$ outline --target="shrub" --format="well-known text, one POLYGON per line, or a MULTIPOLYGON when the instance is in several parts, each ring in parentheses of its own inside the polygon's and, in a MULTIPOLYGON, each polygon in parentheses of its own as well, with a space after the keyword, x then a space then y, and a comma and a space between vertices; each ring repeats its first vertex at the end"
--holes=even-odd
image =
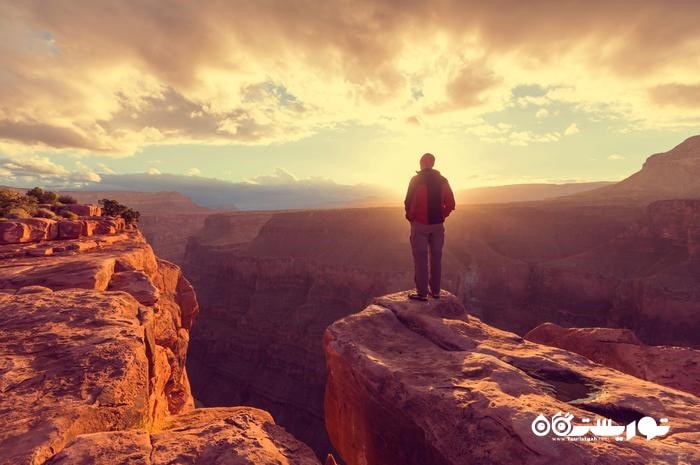
POLYGON ((35 187, 26 192, 26 196, 35 199, 37 203, 46 204, 50 204, 55 205, 58 201, 58 196, 55 192, 49 191, 45 191, 39 187, 35 187))
POLYGON ((122 217, 128 225, 136 223, 140 216, 140 212, 121 204, 117 201, 112 199, 103 199, 98 201, 105 215, 116 217, 122 217))
POLYGON ((31 216, 36 210, 36 206, 37 202, 34 198, 23 195, 13 190, 4 188, 5 189, 0 189, 0 216, 9 218, 9 215, 12 210, 17 209, 22 210, 31 216))
POLYGON ((34 215, 34 217, 45 218, 50 219, 54 219, 56 218, 56 214, 52 211, 48 209, 44 208, 39 208, 34 215))
POLYGON ((5 216, 9 219, 17 219, 30 218, 33 216, 26 210, 22 208, 13 208, 9 210, 5 216))
POLYGON ((58 202, 62 204, 76 204, 78 203, 76 199, 70 195, 64 194, 59 196, 58 197, 58 202))
POLYGON ((75 213, 71 211, 66 211, 68 210, 61 212, 61 216, 66 219, 71 220, 75 220, 79 218, 79 216, 75 213))

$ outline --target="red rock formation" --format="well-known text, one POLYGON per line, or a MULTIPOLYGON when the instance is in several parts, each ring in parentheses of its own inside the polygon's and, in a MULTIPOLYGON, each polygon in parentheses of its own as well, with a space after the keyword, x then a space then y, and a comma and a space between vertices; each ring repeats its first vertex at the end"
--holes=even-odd
POLYGON ((56 220, 41 218, 25 218, 27 219, 8 220, 0 221, 0 244, 8 244, 19 243, 36 242, 44 240, 51 240, 56 238, 58 234, 58 228, 56 220))
POLYGON ((217 210, 202 207, 192 202, 190 198, 176 192, 137 192, 117 191, 99 192, 76 191, 67 193, 81 202, 90 202, 94 203, 103 198, 113 199, 140 212, 139 227, 158 256, 177 264, 182 264, 188 239, 193 236, 202 228, 207 217, 217 212, 217 210))
POLYGON ((552 323, 545 323, 527 333, 524 337, 533 342, 552 346, 578 353, 597 363, 605 365, 633 376, 694 394, 700 397, 700 351, 682 347, 658 346, 648 346, 641 343, 632 331, 626 329, 610 328, 563 328, 552 323))
POLYGON ((209 464, 302 465, 319 465, 312 452, 275 424, 268 412, 246 407, 215 409, 198 409, 186 414, 170 418, 160 431, 152 432, 142 429, 112 432, 103 432, 79 436, 71 442, 58 454, 48 461, 46 465, 80 465, 185 464, 196 463, 209 464))
POLYGON ((497 464, 510 463, 534 464, 583 463, 610 464, 651 463, 697 463, 700 459, 696 422, 700 409, 696 396, 642 380, 594 363, 574 353, 526 341, 514 334, 495 329, 468 315, 458 299, 448 295, 424 304, 408 300, 405 292, 380 298, 361 312, 338 321, 327 329, 324 340, 328 371, 325 405, 326 426, 332 441, 348 465, 372 464, 401 465, 497 464), (582 418, 606 417, 623 426, 646 416, 669 419, 670 433, 650 440, 638 436, 627 440, 568 441, 555 435, 537 437, 531 427, 539 413, 549 417, 559 412, 572 413, 576 424, 582 424, 582 418))
POLYGON ((207 462, 215 456, 225 460, 251 460, 256 463, 318 464, 309 449, 275 426, 269 414, 251 409, 230 409, 195 411, 185 364, 190 328, 198 310, 195 293, 176 265, 157 259, 139 232, 134 230, 116 235, 85 237, 73 240, 59 240, 32 245, 14 244, 0 246, 3 265, 0 269, 0 408, 3 423, 0 432, 0 465, 37 465, 47 463, 130 463, 145 450, 148 464, 207 462), (56 251, 50 256, 28 257, 28 251, 41 246, 56 251))

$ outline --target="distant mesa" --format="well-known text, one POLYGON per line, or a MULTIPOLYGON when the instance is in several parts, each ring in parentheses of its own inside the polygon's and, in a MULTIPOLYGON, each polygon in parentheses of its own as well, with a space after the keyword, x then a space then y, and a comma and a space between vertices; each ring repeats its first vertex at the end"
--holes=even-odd
POLYGON ((551 183, 535 183, 480 187, 463 190, 457 193, 457 200, 458 204, 480 204, 503 203, 546 200, 582 192, 591 191, 614 183, 604 182, 588 182, 555 184, 551 183))
POLYGON ((633 202, 646 203, 656 200, 691 198, 700 198, 700 134, 689 138, 669 151, 652 155, 647 159, 640 171, 613 185, 574 195, 566 199, 570 201, 589 201, 611 203, 633 202))

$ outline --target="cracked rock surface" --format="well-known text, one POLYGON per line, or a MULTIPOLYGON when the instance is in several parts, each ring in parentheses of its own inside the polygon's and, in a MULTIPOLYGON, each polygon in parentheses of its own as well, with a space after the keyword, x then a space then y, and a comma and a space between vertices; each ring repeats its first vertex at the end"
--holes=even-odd
POLYGON ((595 363, 576 353, 527 341, 517 335, 494 328, 467 313, 457 298, 449 294, 427 303, 410 301, 404 292, 379 298, 361 312, 341 319, 327 329, 324 339, 328 376, 325 398, 326 426, 333 444, 348 465, 380 464, 389 465, 432 464, 436 465, 521 463, 526 464, 605 464, 700 463, 700 433, 696 425, 700 410, 697 396, 634 377, 595 363), (668 418, 669 434, 648 441, 640 436, 627 441, 578 441, 554 440, 555 435, 540 437, 531 432, 532 421, 541 413, 549 418, 558 412, 571 412, 579 424, 582 418, 609 418, 620 425, 645 417, 668 418))
POLYGON ((199 308, 194 290, 177 266, 157 258, 138 230, 121 234, 101 237, 99 242, 85 239, 45 242, 63 251, 54 255, 32 256, 26 253, 33 245, 13 244, 0 246, 0 460, 0 465, 87 464, 132 465, 189 464, 287 464, 310 465, 318 463, 311 450, 276 425, 268 412, 249 408, 195 409, 185 365, 190 330, 199 308))

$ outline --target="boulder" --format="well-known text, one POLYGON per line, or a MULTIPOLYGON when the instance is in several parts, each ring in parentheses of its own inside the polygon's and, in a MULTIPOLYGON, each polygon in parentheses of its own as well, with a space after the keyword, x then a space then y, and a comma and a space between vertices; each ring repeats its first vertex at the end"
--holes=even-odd
POLYGON ((28 227, 24 224, 17 221, 0 221, 0 242, 3 244, 11 244, 24 242, 28 242, 28 227))
POLYGON ((94 233, 97 227, 97 221, 93 220, 83 220, 82 223, 81 235, 86 237, 93 236, 94 233))
POLYGON ((84 229, 84 222, 80 220, 61 220, 58 224, 58 239, 75 239, 80 238, 82 234, 84 229))
POLYGON ((125 228, 125 223, 123 218, 115 218, 110 217, 106 218, 103 218, 96 221, 95 231, 94 229, 95 234, 116 234, 122 232, 125 228))
POLYGON ((68 211, 73 213, 81 217, 96 217, 102 215, 102 211, 100 206, 95 204, 67 204, 56 207, 60 213, 68 211))
POLYGON ((113 274, 108 286, 108 290, 119 291, 123 291, 128 293, 135 297, 141 304, 151 306, 158 302, 161 293, 151 280, 148 275, 142 271, 121 271, 113 274))
POLYGON ((21 288, 16 291, 16 295, 32 294, 45 293, 50 293, 54 291, 48 287, 35 285, 31 285, 29 286, 25 286, 21 288))
POLYGON ((58 230, 56 221, 44 218, 27 218, 8 221, 0 221, 0 244, 8 244, 19 243, 36 242, 44 240, 51 240, 57 237, 58 230))
POLYGON ((700 409, 697 396, 642 380, 594 363, 579 354, 527 341, 517 335, 490 327, 466 312, 460 301, 450 294, 426 303, 410 301, 405 292, 380 298, 361 312, 337 321, 326 330, 324 341, 328 372, 325 399, 325 420, 331 441, 347 464, 420 465, 506 464, 551 464, 566 463, 587 464, 700 463, 698 420, 700 409), (627 440, 602 435, 594 436, 585 425, 609 418, 613 425, 634 425, 647 415, 659 423, 665 417, 671 432, 648 440, 640 434, 627 440), (543 420, 548 426, 558 413, 567 417, 560 434, 535 429, 543 420), (583 432, 567 437, 568 426, 582 425, 583 432))
POLYGON ((627 329, 611 328, 564 328, 552 323, 545 323, 527 333, 524 338, 537 343, 557 347, 583 355, 591 360, 639 378, 688 392, 700 397, 700 351, 684 347, 660 346, 649 346, 642 343, 633 332, 627 329))

